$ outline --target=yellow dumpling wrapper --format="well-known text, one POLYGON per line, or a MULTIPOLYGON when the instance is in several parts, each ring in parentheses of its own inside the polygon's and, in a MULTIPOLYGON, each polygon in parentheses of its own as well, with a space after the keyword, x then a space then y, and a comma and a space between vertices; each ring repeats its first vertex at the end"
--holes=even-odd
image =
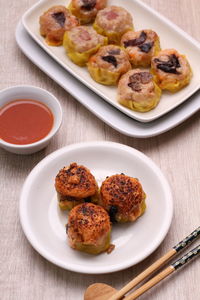
POLYGON ((93 27, 98 33, 102 35, 107 37, 108 38, 108 42, 110 43, 119 45, 121 40, 122 35, 128 31, 134 30, 134 28, 135 27, 131 26, 123 32, 119 33, 121 32, 109 32, 104 29, 101 27, 95 22, 94 21, 93 27))
MULTIPOLYGON (((145 198, 140 205, 140 215, 135 218, 137 219, 142 216, 145 212, 146 208, 146 205, 145 198)), ((117 222, 120 223, 125 223, 130 221, 128 217, 117 217, 117 214, 116 217, 115 216, 117 222)), ((145 197, 146 199, 146 196, 145 197)))
MULTIPOLYGON (((176 82, 168 82, 165 80, 162 81, 159 77, 153 67, 150 72, 151 72, 154 78, 154 80, 157 84, 162 90, 167 90, 173 93, 174 93, 178 91, 184 87, 189 84, 190 81, 193 74, 190 65, 189 66, 190 72, 188 74, 183 80, 178 80, 177 78, 176 82)), ((187 57, 184 55, 180 55, 185 58, 187 57)))
POLYGON ((78 201, 64 200, 59 202, 59 206, 61 210, 70 210, 74 207, 79 204, 84 203, 84 199, 80 199, 80 201, 76 200, 78 201))
POLYGON ((77 242, 75 245, 75 249, 80 251, 95 255, 96 255, 107 250, 110 246, 111 233, 111 229, 106 236, 105 239, 105 241, 100 245, 88 244, 80 243, 82 242, 77 242))
POLYGON ((116 85, 121 75, 121 73, 119 72, 112 72, 108 70, 101 68, 92 66, 92 65, 90 62, 87 64, 88 70, 92 78, 97 82, 101 84, 108 85, 116 85))
POLYGON ((80 66, 85 66, 89 59, 91 55, 95 54, 101 46, 106 45, 107 45, 108 41, 106 37, 104 37, 104 41, 103 45, 100 43, 96 45, 97 46, 87 51, 80 53, 82 52, 78 52, 75 50, 76 46, 70 39, 67 30, 64 35, 63 44, 64 47, 70 59, 76 64, 80 66))
POLYGON ((159 102, 161 95, 162 92, 158 85, 154 82, 155 93, 155 97, 154 97, 149 101, 139 102, 131 100, 127 100, 123 98, 119 98, 118 101, 118 102, 124 106, 129 108, 132 110, 141 112, 145 112, 149 111, 154 108, 156 107, 159 102), (148 102, 148 106, 147 104, 148 102))

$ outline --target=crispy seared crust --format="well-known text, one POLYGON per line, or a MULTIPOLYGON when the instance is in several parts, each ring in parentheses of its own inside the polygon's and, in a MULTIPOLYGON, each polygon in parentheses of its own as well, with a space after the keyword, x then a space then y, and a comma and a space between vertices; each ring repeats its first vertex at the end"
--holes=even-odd
POLYGON ((85 198, 92 197, 97 197, 98 191, 98 187, 94 177, 87 168, 81 165, 77 165, 76 163, 69 164, 71 165, 60 170, 56 177, 55 182, 55 187, 58 194, 58 198, 59 204, 61 209, 70 209, 76 205, 83 202, 85 198))
POLYGON ((69 167, 65 167, 59 171, 59 172, 56 177, 55 182, 55 187, 58 193, 59 193, 64 196, 69 196, 79 198, 85 198, 91 196, 95 194, 97 190, 97 185, 94 177, 87 168, 81 165, 77 165, 76 163, 72 163, 69 167))
POLYGON ((101 205, 111 214, 111 218, 118 222, 122 222, 133 221, 139 217, 143 213, 145 209, 145 198, 146 196, 138 179, 127 176, 123 174, 119 174, 108 177, 103 183, 100 190, 101 201, 101 205), (113 217, 113 211, 115 215, 113 217))
POLYGON ((93 254, 97 254, 104 251, 108 249, 110 245, 110 233, 111 229, 110 220, 108 213, 101 206, 95 205, 91 203, 85 203, 78 205, 71 210, 69 215, 67 227, 67 232, 70 246, 75 249, 93 254))

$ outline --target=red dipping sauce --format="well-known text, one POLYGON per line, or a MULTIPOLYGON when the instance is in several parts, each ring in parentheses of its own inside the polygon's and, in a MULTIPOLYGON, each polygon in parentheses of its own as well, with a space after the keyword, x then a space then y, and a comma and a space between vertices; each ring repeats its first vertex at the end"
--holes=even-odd
POLYGON ((47 106, 40 102, 35 100, 27 99, 18 99, 8 103, 0 109, 0 138, 6 142, 14 144, 24 145, 33 143, 38 141, 44 138, 51 130, 53 126, 54 119, 53 115, 51 111, 47 106))

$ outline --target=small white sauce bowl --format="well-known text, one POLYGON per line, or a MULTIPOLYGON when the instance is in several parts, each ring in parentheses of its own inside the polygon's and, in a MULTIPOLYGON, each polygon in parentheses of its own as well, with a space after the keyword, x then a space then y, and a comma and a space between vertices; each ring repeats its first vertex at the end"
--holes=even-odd
POLYGON ((51 111, 53 115, 54 119, 53 127, 47 136, 36 142, 29 144, 21 145, 9 143, 5 141, 0 138, 0 147, 1 147, 10 152, 18 154, 31 154, 41 150, 47 146, 53 136, 56 134, 60 127, 62 122, 62 109, 60 104, 56 97, 49 92, 41 88, 33 86, 23 85, 15 86, 4 89, 0 92, 0 107, 2 107, 8 103, 15 100, 20 99, 30 99, 38 101, 46 105, 51 111))

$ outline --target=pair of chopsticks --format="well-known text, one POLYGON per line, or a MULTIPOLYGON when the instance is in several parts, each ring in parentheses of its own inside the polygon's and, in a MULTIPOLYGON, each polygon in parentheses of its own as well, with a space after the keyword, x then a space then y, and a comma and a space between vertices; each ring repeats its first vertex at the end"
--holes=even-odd
MULTIPOLYGON (((107 300, 117 300, 123 297, 128 292, 154 272, 157 270, 165 263, 176 255, 190 244, 195 241, 200 234, 200 226, 175 246, 171 249, 163 256, 154 263, 140 274, 136 277, 120 290, 107 300)), ((196 257, 200 254, 200 245, 199 245, 193 249, 184 255, 184 256, 172 263, 162 271, 144 284, 133 292, 124 298, 122 300, 133 300, 137 298, 148 290, 152 287, 184 265, 192 259, 196 257)))

